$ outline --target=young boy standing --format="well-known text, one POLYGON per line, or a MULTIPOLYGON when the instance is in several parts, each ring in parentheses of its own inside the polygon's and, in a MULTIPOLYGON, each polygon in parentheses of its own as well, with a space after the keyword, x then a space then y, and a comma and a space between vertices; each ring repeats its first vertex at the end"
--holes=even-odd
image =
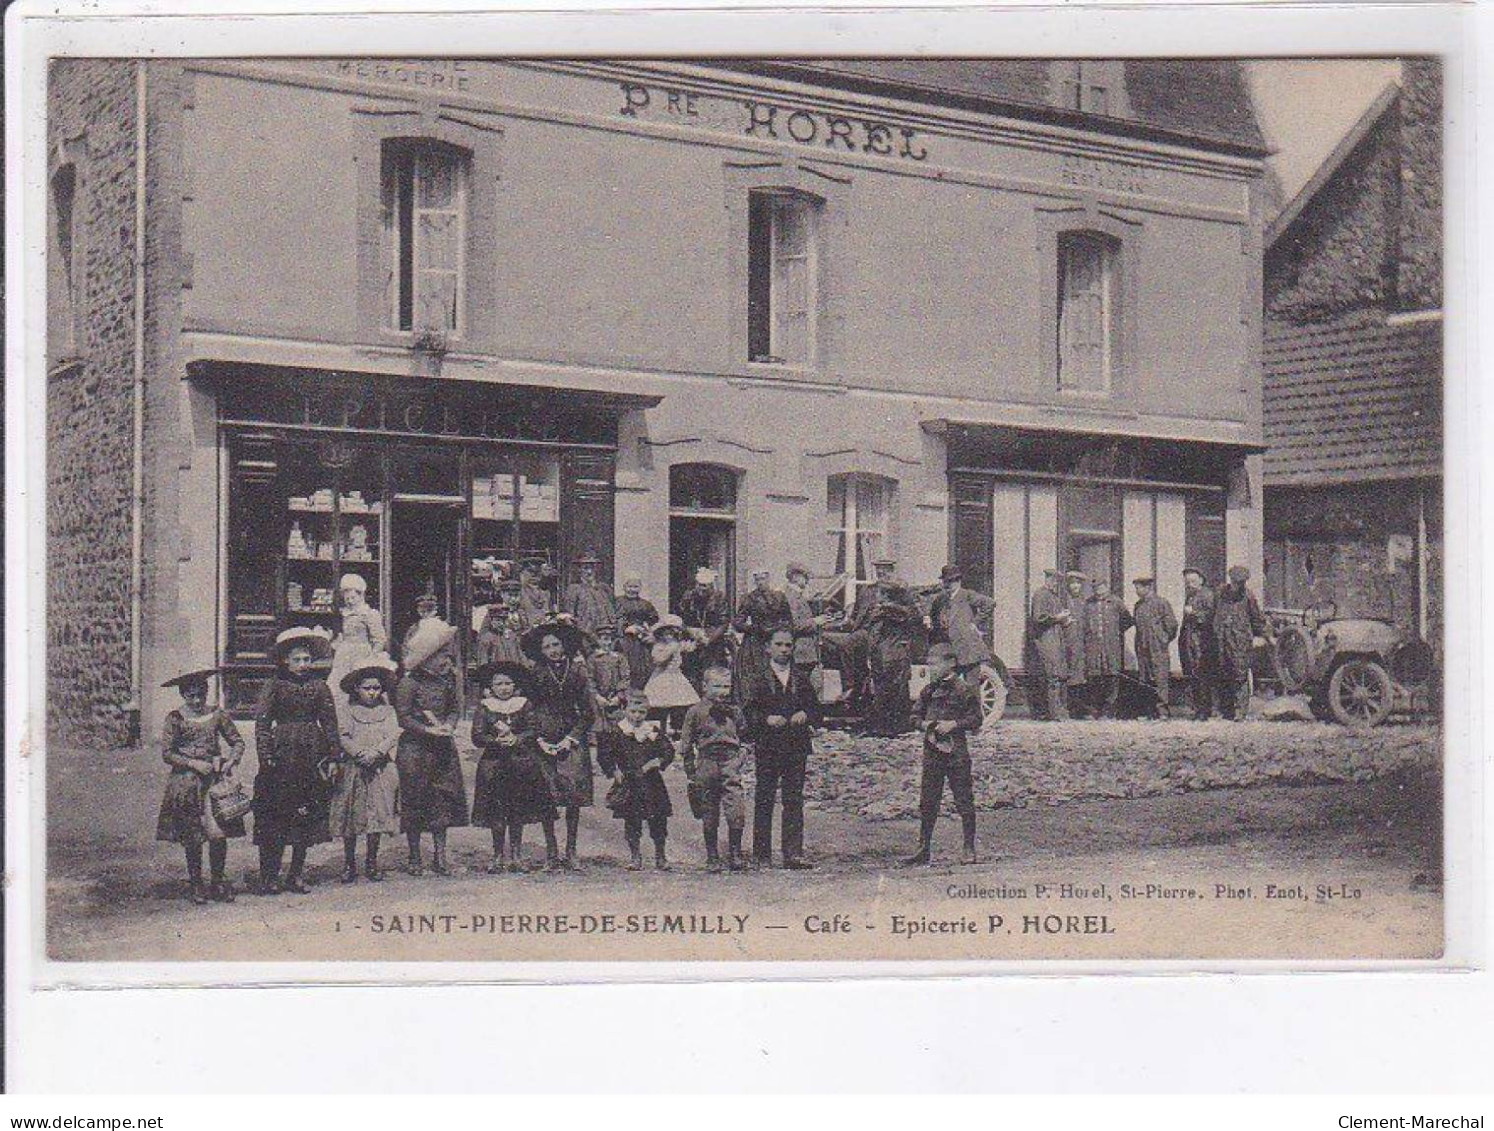
POLYGON ((692 809, 702 822, 707 852, 707 869, 720 873, 719 824, 723 814, 728 827, 728 865, 731 871, 745 870, 741 849, 745 819, 745 804, 742 782, 743 740, 748 728, 741 710, 730 703, 732 680, 729 670, 715 665, 704 672, 703 679, 706 698, 686 711, 678 746, 692 790, 692 809))
POLYGON ((947 778, 962 822, 963 848, 960 859, 962 864, 976 864, 975 831, 976 827, 968 736, 978 731, 983 721, 978 693, 971 684, 957 675, 957 652, 950 644, 935 644, 928 653, 929 679, 914 708, 914 717, 924 735, 920 797, 920 838, 918 850, 904 862, 905 866, 930 865, 933 835, 947 778))

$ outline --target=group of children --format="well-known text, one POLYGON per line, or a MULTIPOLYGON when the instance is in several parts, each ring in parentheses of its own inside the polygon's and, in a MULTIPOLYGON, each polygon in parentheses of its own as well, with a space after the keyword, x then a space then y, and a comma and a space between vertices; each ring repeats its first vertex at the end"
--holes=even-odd
MULTIPOLYGON (((678 675, 693 701, 662 705, 650 691, 633 686, 607 632, 585 658, 586 638, 571 624, 551 622, 524 633, 524 660, 495 660, 481 667, 470 733, 478 755, 470 824, 491 830, 492 873, 523 870, 522 839, 526 824, 542 826, 548 868, 575 867, 580 809, 593 801, 591 749, 609 784, 604 802, 622 825, 632 870, 643 868, 642 835, 647 827, 657 869, 668 870, 666 844, 672 808, 664 774, 677 758, 684 764, 691 812, 702 824, 708 870, 745 870, 743 759, 755 752, 754 854, 759 864, 768 862, 775 795, 782 790, 784 866, 803 868, 803 783, 818 704, 805 676, 791 667, 792 632, 774 634, 782 664, 767 666, 763 691, 744 708, 733 701, 733 673, 723 665, 706 668, 698 700, 689 681, 678 675), (560 852, 556 826, 563 809, 566 820, 565 854, 560 852), (728 829, 724 858, 718 839, 723 821, 728 829)), ((404 832, 411 875, 423 874, 422 835, 433 837, 432 873, 448 874, 447 830, 470 822, 455 732, 462 714, 455 659, 456 628, 428 617, 405 640, 402 670, 382 656, 371 656, 338 679, 347 703, 340 710, 322 671, 332 649, 326 637, 304 627, 286 630, 275 641, 276 673, 263 690, 254 724, 259 763, 252 802, 261 894, 306 893, 305 860, 309 847, 340 837, 344 848, 343 882, 357 881, 357 840, 365 840, 363 877, 378 882, 381 837, 404 832)), ((225 875, 227 841, 246 835, 244 813, 252 804, 234 776, 246 746, 224 709, 207 704, 212 669, 198 669, 166 682, 179 688, 183 703, 164 720, 162 757, 171 768, 158 821, 158 838, 184 846, 192 902, 235 898, 225 875), (203 881, 203 844, 207 844, 210 880, 203 881)), ((954 651, 937 644, 929 654, 930 680, 915 710, 925 733, 918 850, 907 864, 927 864, 946 779, 963 822, 965 863, 977 859, 968 736, 980 727, 979 698, 956 671, 954 651)), ((653 685, 674 686, 682 641, 666 624, 655 640, 653 685)))

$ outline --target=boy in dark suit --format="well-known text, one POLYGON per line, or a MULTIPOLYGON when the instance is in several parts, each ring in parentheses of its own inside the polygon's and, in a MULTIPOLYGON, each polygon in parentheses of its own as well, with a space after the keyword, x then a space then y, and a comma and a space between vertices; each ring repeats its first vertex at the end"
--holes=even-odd
POLYGON ((914 708, 914 716, 924 735, 920 797, 920 838, 918 851, 904 862, 904 866, 930 865, 933 835, 947 778, 962 823, 963 847, 961 864, 976 864, 975 830, 976 826, 968 736, 978 731, 983 721, 978 693, 972 685, 957 675, 957 652, 950 644, 935 644, 928 652, 929 679, 914 708))
POLYGON ((784 868, 795 870, 812 868, 803 853, 804 790, 807 762, 813 751, 813 728, 821 714, 818 698, 808 676, 793 665, 795 639, 792 627, 779 627, 769 636, 767 664, 751 680, 744 709, 750 738, 755 744, 756 783, 754 796, 753 853, 756 864, 770 865, 774 802, 781 786, 783 811, 781 835, 784 868))

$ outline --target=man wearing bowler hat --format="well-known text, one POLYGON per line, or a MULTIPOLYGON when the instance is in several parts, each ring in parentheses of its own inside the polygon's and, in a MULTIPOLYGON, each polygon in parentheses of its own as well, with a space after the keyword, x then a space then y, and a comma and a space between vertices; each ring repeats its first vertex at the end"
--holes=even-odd
POLYGON ((995 602, 983 594, 964 588, 962 571, 954 564, 947 564, 941 571, 942 592, 934 599, 929 616, 934 642, 949 644, 954 650, 957 673, 968 680, 977 677, 980 665, 990 660, 991 653, 979 626, 990 617, 995 608, 995 602))

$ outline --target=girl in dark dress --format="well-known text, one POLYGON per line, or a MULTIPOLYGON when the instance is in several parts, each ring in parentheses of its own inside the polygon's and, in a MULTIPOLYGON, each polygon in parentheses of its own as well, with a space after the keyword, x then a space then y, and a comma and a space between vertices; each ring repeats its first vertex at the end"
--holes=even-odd
POLYGON ((158 819, 157 839, 183 845, 189 880, 189 897, 194 904, 204 904, 210 899, 233 903, 233 892, 224 875, 228 839, 246 835, 243 818, 220 822, 212 813, 208 788, 240 763, 246 746, 235 724, 221 708, 207 706, 209 679, 217 669, 204 669, 183 674, 162 685, 179 687, 184 706, 167 714, 162 733, 162 758, 172 770, 166 785, 158 819), (203 842, 207 843, 211 874, 211 887, 204 887, 202 875, 203 842), (227 753, 221 752, 220 741, 228 747, 227 753))
POLYGON ((655 850, 655 867, 661 870, 668 870, 665 847, 668 818, 673 812, 663 774, 674 758, 674 749, 659 722, 648 720, 648 697, 636 689, 628 693, 624 717, 605 730, 599 740, 598 763, 602 773, 613 777, 614 787, 608 792, 607 803, 616 818, 624 822, 625 839, 630 852, 630 870, 642 869, 641 839, 643 824, 647 822, 655 850))
POLYGON ((523 825, 537 821, 543 824, 548 859, 553 867, 558 858, 555 824, 557 812, 535 735, 535 712, 527 694, 532 676, 522 664, 501 661, 483 666, 476 675, 487 691, 474 710, 471 739, 482 755, 476 771, 472 825, 490 828, 494 855, 488 872, 523 870, 521 847, 523 825))
POLYGON ((581 633, 574 626, 552 621, 529 630, 521 641, 536 670, 534 676, 537 737, 556 804, 565 807, 566 827, 565 867, 573 869, 577 866, 576 846, 581 808, 593 804, 593 782, 588 736, 594 717, 594 695, 583 664, 574 659, 582 645, 581 633))
POLYGON ((408 841, 410 875, 422 875, 420 835, 428 830, 434 837, 432 871, 439 875, 450 874, 446 854, 447 829, 467 825, 466 793, 454 737, 461 711, 452 649, 458 630, 437 617, 422 620, 406 642, 404 654, 405 673, 395 692, 395 710, 401 730, 396 761, 399 775, 400 821, 408 841))
POLYGON ((309 890, 303 878, 307 847, 329 841, 328 808, 330 794, 327 773, 339 743, 339 729, 334 699, 322 673, 313 670, 314 661, 329 659, 331 649, 327 638, 307 628, 292 628, 278 635, 273 651, 280 668, 263 692, 256 715, 255 730, 259 768, 254 787, 255 842, 260 852, 260 886, 262 894, 273 895, 283 890, 303 894, 309 890), (282 883, 281 870, 286 845, 292 848, 290 864, 282 883))

